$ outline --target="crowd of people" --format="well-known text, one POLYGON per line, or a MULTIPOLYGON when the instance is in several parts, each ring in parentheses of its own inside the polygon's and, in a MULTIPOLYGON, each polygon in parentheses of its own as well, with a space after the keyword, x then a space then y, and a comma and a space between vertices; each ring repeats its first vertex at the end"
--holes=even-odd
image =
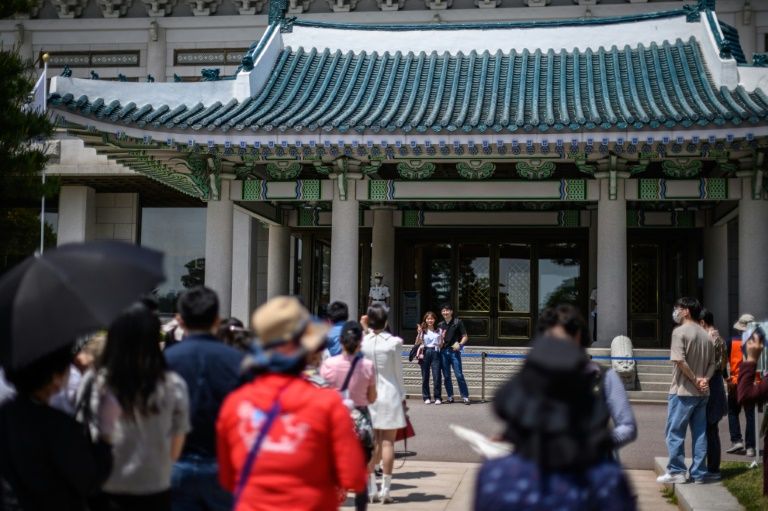
MULTIPOLYGON (((408 424, 402 362, 403 340, 388 331, 388 305, 373 302, 359 322, 350 319, 347 305, 337 301, 328 307, 328 322, 311 316, 298 298, 283 296, 269 300, 252 314, 249 330, 238 319, 220 319, 216 292, 199 286, 180 295, 173 327, 162 327, 154 302, 147 298, 126 308, 104 333, 47 354, 29 365, 5 371, 16 395, 0 406, 0 510, 9 511, 56 509, 65 511, 336 510, 351 491, 358 511, 372 502, 391 503, 396 434, 408 424)), ((618 449, 637 438, 637 423, 617 372, 593 362, 585 349, 592 343, 588 327, 577 307, 561 305, 541 311, 531 349, 521 371, 498 390, 492 405, 504 428, 498 438, 514 446, 511 454, 485 462, 478 475, 474 505, 477 510, 526 509, 636 509, 636 502, 619 461, 618 449)), ((768 379, 756 384, 756 366, 765 341, 765 330, 746 314, 733 327, 744 333, 726 343, 716 330, 713 315, 692 298, 681 298, 675 307, 670 359, 674 362, 666 436, 671 461, 659 482, 680 483, 687 479, 682 450, 687 429, 691 428, 694 449, 690 477, 697 483, 719 478, 720 451, 718 423, 726 415, 768 399, 768 379)), ((424 403, 441 404, 443 383, 452 402, 451 368, 456 376, 461 399, 469 404, 468 389, 462 373, 461 352, 469 337, 448 303, 441 308, 442 321, 428 311, 417 329, 415 356, 422 366, 424 403)), ((754 430, 744 446, 735 420, 731 451, 755 449, 754 430)))
MULTIPOLYGON (((720 480, 721 447, 719 433, 719 421, 728 414, 732 446, 725 451, 755 456, 754 403, 768 400, 768 386, 758 385, 755 368, 765 341, 765 327, 757 323, 752 315, 744 313, 733 326, 738 335, 726 342, 715 327, 713 314, 693 298, 680 298, 674 306, 673 319, 678 326, 673 330, 669 357, 674 365, 668 399, 668 412, 665 435, 669 458, 665 473, 656 480, 662 483, 684 483, 690 480, 698 484, 720 480), (742 441, 738 415, 743 405, 747 416, 747 447, 742 441), (690 428, 692 445, 692 465, 686 468, 684 456, 684 443, 690 428)), ((764 492, 768 493, 768 479, 764 479, 764 492)))

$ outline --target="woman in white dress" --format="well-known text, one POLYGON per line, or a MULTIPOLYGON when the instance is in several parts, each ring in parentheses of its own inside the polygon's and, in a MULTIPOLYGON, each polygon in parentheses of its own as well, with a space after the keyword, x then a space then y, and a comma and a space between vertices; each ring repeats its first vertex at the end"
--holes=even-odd
POLYGON ((377 494, 374 474, 369 482, 369 495, 378 497, 384 503, 392 502, 390 495, 391 478, 394 462, 394 444, 397 430, 406 426, 404 405, 405 393, 403 378, 401 355, 403 340, 385 331, 388 317, 387 308, 380 304, 373 304, 367 311, 367 326, 370 330, 363 340, 362 349, 364 356, 373 362, 375 368, 377 399, 369 408, 375 436, 375 448, 372 461, 374 465, 383 459, 383 475, 381 491, 377 494))

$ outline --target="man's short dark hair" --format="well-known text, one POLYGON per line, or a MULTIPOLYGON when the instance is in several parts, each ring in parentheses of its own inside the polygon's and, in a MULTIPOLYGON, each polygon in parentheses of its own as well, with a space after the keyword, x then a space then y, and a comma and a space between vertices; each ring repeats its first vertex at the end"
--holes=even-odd
POLYGON ((385 328, 388 318, 388 311, 387 307, 379 303, 374 303, 367 309, 368 325, 370 329, 377 330, 382 330, 385 328))
POLYGON ((703 321, 706 325, 710 326, 714 325, 714 320, 713 313, 707 309, 702 307, 702 308, 698 317, 698 321, 703 321))
POLYGON ((549 329, 557 326, 561 326, 567 334, 575 338, 580 335, 580 342, 582 346, 588 347, 590 343, 590 338, 587 323, 579 310, 574 306, 570 304, 562 304, 552 307, 548 307, 542 310, 538 319, 536 328, 538 336, 544 333, 549 329))
POLYGON ((697 299, 689 297, 681 297, 675 302, 674 307, 688 310, 691 318, 694 321, 699 319, 702 307, 700 302, 697 299))
POLYGON ((454 310, 451 303, 447 302, 441 305, 441 311, 444 310, 449 310, 453 311, 454 310))
POLYGON ((347 304, 339 301, 335 301, 330 304, 327 310, 327 317, 332 323, 345 322, 349 319, 349 312, 347 304))
POLYGON ((21 368, 16 369, 6 368, 6 376, 9 382, 13 384, 17 392, 25 395, 29 395, 43 388, 50 383, 55 375, 68 371, 74 357, 73 350, 74 342, 71 344, 58 349, 21 368))
POLYGON ((219 301, 215 291, 203 286, 198 286, 185 291, 179 296, 177 307, 179 313, 186 328, 192 330, 209 330, 213 325, 219 315, 219 301))

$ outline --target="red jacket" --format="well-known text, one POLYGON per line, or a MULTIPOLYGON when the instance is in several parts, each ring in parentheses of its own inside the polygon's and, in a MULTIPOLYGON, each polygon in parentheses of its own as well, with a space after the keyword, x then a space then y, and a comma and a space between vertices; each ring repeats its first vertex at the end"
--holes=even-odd
POLYGON ((217 422, 217 452, 220 482, 225 489, 233 491, 249 449, 257 436, 259 424, 271 407, 279 390, 285 387, 280 400, 282 410, 263 443, 235 511, 299 510, 304 511, 338 510, 337 487, 361 492, 365 487, 367 479, 364 456, 349 413, 336 390, 319 388, 298 377, 276 374, 266 374, 232 392, 223 403, 217 422))

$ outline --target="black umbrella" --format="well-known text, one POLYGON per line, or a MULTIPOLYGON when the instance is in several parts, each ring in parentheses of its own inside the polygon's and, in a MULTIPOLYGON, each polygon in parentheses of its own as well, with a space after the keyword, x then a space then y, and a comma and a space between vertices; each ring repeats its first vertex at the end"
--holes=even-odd
POLYGON ((64 245, 41 256, 32 256, 12 269, 0 279, 0 365, 11 368, 21 367, 73 341, 76 337, 106 326, 126 307, 164 280, 163 253, 126 243, 111 241, 98 241, 64 245))

